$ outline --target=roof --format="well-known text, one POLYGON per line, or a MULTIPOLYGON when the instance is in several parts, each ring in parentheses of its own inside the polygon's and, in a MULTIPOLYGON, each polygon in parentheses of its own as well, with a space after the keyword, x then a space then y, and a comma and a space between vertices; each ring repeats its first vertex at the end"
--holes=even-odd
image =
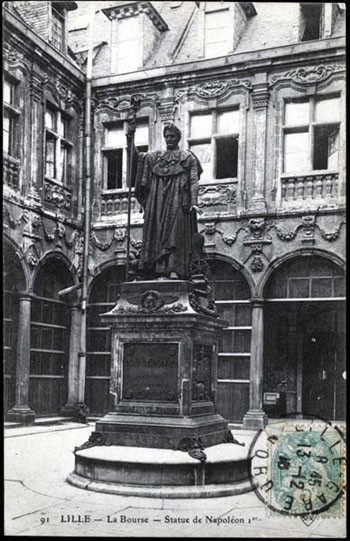
MULTIPOLYGON (((72 50, 78 50, 83 46, 87 45, 87 34, 82 28, 82 21, 89 20, 88 13, 89 8, 103 12, 96 15, 94 30, 94 42, 107 41, 103 46, 94 64, 94 73, 96 77, 109 75, 110 61, 110 22, 106 16, 117 10, 127 9, 124 13, 132 13, 138 5, 149 5, 153 14, 157 13, 157 19, 166 23, 168 30, 163 31, 146 62, 144 68, 152 68, 192 62, 203 59, 203 3, 192 1, 174 2, 170 1, 134 2, 129 1, 119 2, 105 0, 90 2, 86 1, 78 2, 78 10, 69 13, 69 27, 74 30, 74 21, 79 21, 81 32, 74 31, 70 35, 72 50)), ((239 7, 237 21, 238 26, 235 50, 228 54, 239 54, 288 45, 293 45, 299 42, 300 4, 294 2, 238 2, 239 7)), ((345 35, 345 12, 336 4, 332 4, 334 8, 334 21, 332 37, 345 35)), ((215 2, 219 9, 232 6, 234 2, 215 2)))

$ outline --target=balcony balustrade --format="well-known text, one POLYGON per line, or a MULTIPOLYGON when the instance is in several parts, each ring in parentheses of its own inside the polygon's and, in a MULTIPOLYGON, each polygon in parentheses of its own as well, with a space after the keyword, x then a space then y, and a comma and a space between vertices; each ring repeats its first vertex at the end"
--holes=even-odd
POLYGON ((301 175, 293 175, 283 176, 281 180, 281 192, 282 206, 298 206, 303 203, 318 204, 322 205, 336 203, 338 199, 338 188, 339 174, 336 172, 316 172, 311 174, 301 175))

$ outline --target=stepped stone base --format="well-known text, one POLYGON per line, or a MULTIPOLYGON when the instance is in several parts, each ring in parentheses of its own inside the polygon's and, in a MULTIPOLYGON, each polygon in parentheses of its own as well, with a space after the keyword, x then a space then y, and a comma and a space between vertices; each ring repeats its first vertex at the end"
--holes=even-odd
POLYGON ((149 497, 172 498, 190 498, 224 496, 248 492, 254 489, 250 474, 250 461, 248 457, 248 449, 231 443, 224 443, 204 449, 207 456, 206 462, 202 463, 183 452, 166 449, 117 446, 97 447, 76 451, 75 456, 75 470, 68 477, 67 481, 74 486, 88 490, 108 493, 149 497))

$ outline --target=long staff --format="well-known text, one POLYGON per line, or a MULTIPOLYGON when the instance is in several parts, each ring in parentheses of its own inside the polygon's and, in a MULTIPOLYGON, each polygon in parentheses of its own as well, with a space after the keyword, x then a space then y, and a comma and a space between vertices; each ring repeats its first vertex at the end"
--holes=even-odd
MULTIPOLYGON (((127 173, 128 193, 128 202, 127 225, 127 236, 126 259, 126 265, 125 280, 128 281, 129 275, 130 242, 131 218, 131 204, 132 182, 132 172, 133 168, 134 150, 135 132, 133 129, 130 134, 127 134, 127 137, 130 137, 128 148, 128 169, 127 173)), ((131 96, 132 120, 136 123, 136 116, 137 110, 140 105, 140 96, 131 96)))

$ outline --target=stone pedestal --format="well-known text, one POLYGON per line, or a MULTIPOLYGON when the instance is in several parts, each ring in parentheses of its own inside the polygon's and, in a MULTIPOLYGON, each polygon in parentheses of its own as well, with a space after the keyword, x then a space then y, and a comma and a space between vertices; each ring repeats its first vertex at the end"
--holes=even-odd
POLYGON ((96 430, 104 435, 110 444, 119 445, 179 449, 185 438, 200 438, 205 447, 224 442, 228 423, 216 412, 215 403, 217 372, 217 333, 226 324, 217 318, 202 312, 199 305, 195 304, 192 283, 185 281, 149 281, 145 282, 130 282, 122 284, 119 301, 112 311, 101 316, 103 323, 112 326, 112 348, 111 391, 114 401, 114 410, 96 423, 96 430))
POLYGON ((139 495, 151 497, 206 497, 241 493, 254 489, 250 479, 250 460, 244 443, 235 440, 228 428, 228 422, 216 411, 217 351, 218 331, 228 324, 218 318, 210 301, 206 300, 197 282, 168 281, 127 282, 121 285, 121 293, 115 308, 101 316, 102 322, 112 327, 112 342, 111 393, 113 399, 113 409, 98 422, 88 441, 75 449, 75 469, 67 479, 73 485, 84 489, 118 494, 139 495))

